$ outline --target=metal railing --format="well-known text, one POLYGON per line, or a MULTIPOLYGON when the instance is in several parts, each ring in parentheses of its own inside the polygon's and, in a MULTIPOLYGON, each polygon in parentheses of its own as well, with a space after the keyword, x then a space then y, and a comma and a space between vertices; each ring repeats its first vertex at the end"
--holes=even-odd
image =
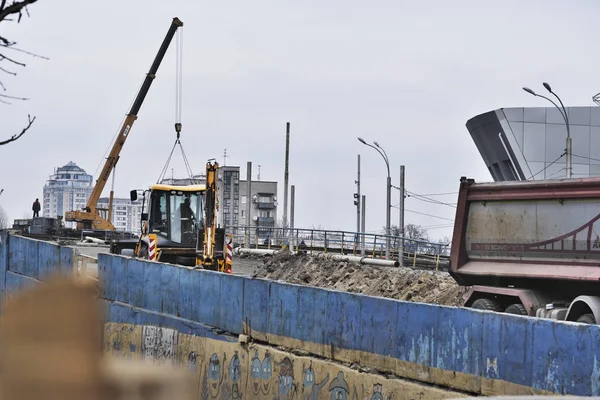
POLYGON ((80 253, 77 249, 73 248, 73 267, 72 276, 76 278, 88 279, 96 281, 98 280, 98 261, 96 257, 91 256, 80 253))
POLYGON ((346 231, 338 231, 311 229, 289 228, 278 228, 262 226, 237 226, 227 228, 227 232, 232 234, 234 239, 234 247, 269 249, 289 248, 295 250, 304 249, 308 252, 331 252, 343 254, 376 258, 385 258, 386 252, 386 239, 390 237, 390 259, 399 259, 400 242, 404 239, 404 266, 414 266, 425 264, 435 266, 435 268, 447 263, 450 249, 449 244, 437 243, 391 235, 361 233, 346 231))

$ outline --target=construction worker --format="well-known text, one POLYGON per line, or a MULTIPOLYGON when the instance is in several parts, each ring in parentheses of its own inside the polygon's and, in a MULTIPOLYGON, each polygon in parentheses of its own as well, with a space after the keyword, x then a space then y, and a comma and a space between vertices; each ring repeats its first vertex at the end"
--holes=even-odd
POLYGON ((41 208, 41 206, 38 198, 36 198, 36 199, 32 206, 33 216, 33 218, 39 217, 39 212, 41 208))

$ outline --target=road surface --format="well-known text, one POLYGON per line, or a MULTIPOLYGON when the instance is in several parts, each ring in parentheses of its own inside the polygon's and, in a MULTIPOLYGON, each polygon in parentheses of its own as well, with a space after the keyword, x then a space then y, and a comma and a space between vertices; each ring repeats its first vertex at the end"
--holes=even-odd
MULTIPOLYGON (((249 276, 253 274, 255 267, 262 264, 262 260, 250 259, 245 259, 233 257, 233 274, 243 276, 249 276)), ((109 247, 97 246, 74 246, 79 252, 81 254, 97 258, 99 253, 109 253, 109 247)))

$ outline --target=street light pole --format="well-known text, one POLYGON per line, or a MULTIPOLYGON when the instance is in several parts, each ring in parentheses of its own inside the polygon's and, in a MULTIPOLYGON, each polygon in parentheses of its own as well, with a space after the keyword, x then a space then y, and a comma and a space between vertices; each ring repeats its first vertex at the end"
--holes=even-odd
POLYGON ((391 231, 390 227, 391 205, 391 177, 390 172, 389 161, 387 155, 381 146, 376 142, 372 142, 376 145, 374 146, 368 143, 363 139, 359 137, 358 140, 362 143, 376 150, 382 157, 386 163, 387 171, 386 194, 386 259, 390 259, 390 237, 391 231))
POLYGON ((561 107, 560 107, 551 99, 545 96, 538 94, 531 89, 527 87, 523 87, 523 90, 530 94, 534 96, 543 98, 547 100, 553 104, 559 111, 565 123, 567 132, 566 145, 565 153, 566 155, 566 178, 572 178, 572 139, 570 133, 570 126, 568 118, 567 112, 561 99, 552 90, 550 86, 547 82, 544 82, 543 85, 547 90, 557 98, 560 103, 561 107))

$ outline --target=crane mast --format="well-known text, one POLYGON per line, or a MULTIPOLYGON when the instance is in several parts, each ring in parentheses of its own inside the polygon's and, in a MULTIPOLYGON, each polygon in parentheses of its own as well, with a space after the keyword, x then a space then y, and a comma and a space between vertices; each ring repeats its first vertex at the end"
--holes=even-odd
POLYGON ((110 222, 110 218, 106 219, 100 216, 97 203, 114 168, 118 162, 120 153, 129 134, 132 126, 151 85, 156 76, 157 71, 178 28, 184 25, 177 17, 173 19, 170 27, 138 93, 130 110, 125 119, 108 157, 98 178, 85 208, 83 211, 80 210, 65 212, 65 221, 77 221, 77 229, 115 230, 114 225, 110 222))

